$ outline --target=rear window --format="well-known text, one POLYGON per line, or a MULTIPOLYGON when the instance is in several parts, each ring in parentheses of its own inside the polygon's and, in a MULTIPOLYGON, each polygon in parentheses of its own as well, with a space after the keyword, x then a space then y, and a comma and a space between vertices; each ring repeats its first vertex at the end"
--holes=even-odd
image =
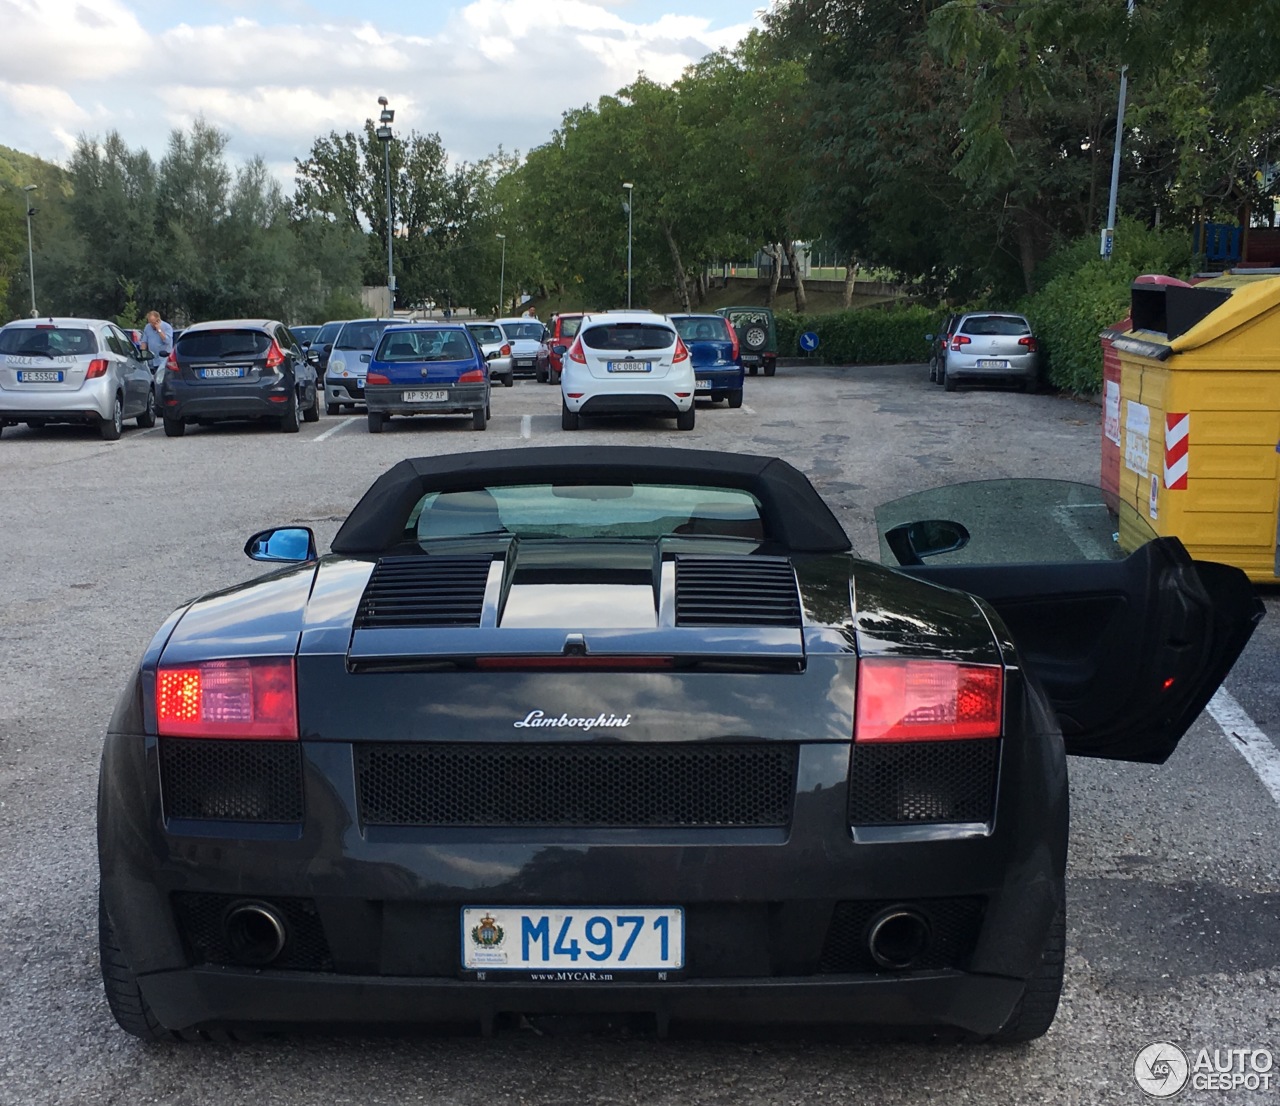
POLYGON ((535 319, 528 322, 504 323, 500 326, 509 340, 521 339, 540 341, 544 332, 543 324, 535 319))
POLYGON ((383 321, 371 321, 369 322, 354 322, 345 324, 336 342, 336 348, 346 350, 373 350, 388 323, 383 321))
POLYGON ((581 326, 582 320, 582 316, 575 316, 577 317, 563 318, 559 319, 560 331, 560 337, 569 338, 576 336, 581 326))
POLYGON ((207 330, 195 332, 186 331, 176 340, 175 351, 178 357, 184 359, 220 359, 240 357, 254 357, 266 353, 271 343, 270 336, 260 331, 238 330, 207 330))
POLYGON ((0 354, 18 356, 25 355, 58 357, 98 353, 98 344, 93 331, 85 328, 67 328, 51 326, 34 327, 8 327, 0 331, 0 354))
POLYGON ((402 330, 385 332, 374 355, 375 360, 386 363, 415 361, 457 361, 475 357, 465 334, 456 329, 441 329, 431 328, 411 331, 402 330))
POLYGON ((592 349, 611 351, 636 350, 659 350, 672 347, 675 337, 671 328, 665 325, 650 323, 623 323, 595 324, 582 332, 581 339, 585 345, 592 349))
POLYGON ((483 343, 501 343, 504 339, 502 329, 496 325, 477 325, 467 327, 478 342, 483 343))
POLYGON ((601 538, 653 540, 666 535, 736 537, 759 541, 765 537, 759 500, 744 490, 688 485, 564 485, 536 484, 429 493, 416 504, 406 526, 405 537, 418 540, 509 532, 523 539, 601 538))
POLYGON ((678 333, 683 340, 730 340, 727 320, 719 317, 712 318, 700 317, 684 317, 672 319, 678 333))
POLYGON ((963 324, 962 333, 980 336, 1017 336, 1031 334, 1030 328, 1025 319, 1016 316, 989 315, 969 317, 963 324))

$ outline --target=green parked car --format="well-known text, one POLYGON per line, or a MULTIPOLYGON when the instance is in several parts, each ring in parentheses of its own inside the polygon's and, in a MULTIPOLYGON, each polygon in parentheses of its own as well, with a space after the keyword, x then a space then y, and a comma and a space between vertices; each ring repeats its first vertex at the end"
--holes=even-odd
POLYGON ((718 309, 716 313, 728 319, 736 332, 739 341, 741 362, 748 373, 755 376, 761 367, 765 376, 772 377, 776 372, 778 348, 774 314, 770 308, 750 306, 733 306, 718 309))

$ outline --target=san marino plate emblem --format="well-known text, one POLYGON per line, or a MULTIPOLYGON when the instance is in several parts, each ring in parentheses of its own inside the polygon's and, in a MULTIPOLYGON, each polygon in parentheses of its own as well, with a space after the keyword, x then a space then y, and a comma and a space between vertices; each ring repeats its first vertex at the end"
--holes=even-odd
POLYGON ((474 944, 486 949, 495 949, 501 945, 505 936, 504 930, 490 914, 486 913, 479 923, 470 930, 474 944))

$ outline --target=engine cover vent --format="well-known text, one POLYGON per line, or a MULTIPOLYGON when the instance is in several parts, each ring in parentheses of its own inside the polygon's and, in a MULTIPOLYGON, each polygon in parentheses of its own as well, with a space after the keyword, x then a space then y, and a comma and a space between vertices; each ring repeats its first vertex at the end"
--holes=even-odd
POLYGON ((367 584, 356 615, 355 628, 385 628, 455 626, 478 627, 481 622, 486 587, 492 555, 482 555, 385 557, 379 560, 367 584))
POLYGON ((794 570, 788 558, 760 556, 726 557, 679 555, 675 557, 675 621, 677 626, 775 626, 798 627, 802 624, 800 600, 794 570))

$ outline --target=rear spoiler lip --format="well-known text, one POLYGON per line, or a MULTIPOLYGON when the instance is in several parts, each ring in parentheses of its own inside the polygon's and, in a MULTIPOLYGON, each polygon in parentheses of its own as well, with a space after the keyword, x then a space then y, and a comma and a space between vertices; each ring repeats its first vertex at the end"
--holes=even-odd
POLYGON ((744 660, 804 661, 804 633, 801 627, 681 627, 571 630, 566 628, 424 627, 356 629, 346 656, 350 663, 395 662, 416 659, 444 659, 488 657, 518 658, 583 654, 594 657, 665 656, 679 658, 740 658, 744 660))

